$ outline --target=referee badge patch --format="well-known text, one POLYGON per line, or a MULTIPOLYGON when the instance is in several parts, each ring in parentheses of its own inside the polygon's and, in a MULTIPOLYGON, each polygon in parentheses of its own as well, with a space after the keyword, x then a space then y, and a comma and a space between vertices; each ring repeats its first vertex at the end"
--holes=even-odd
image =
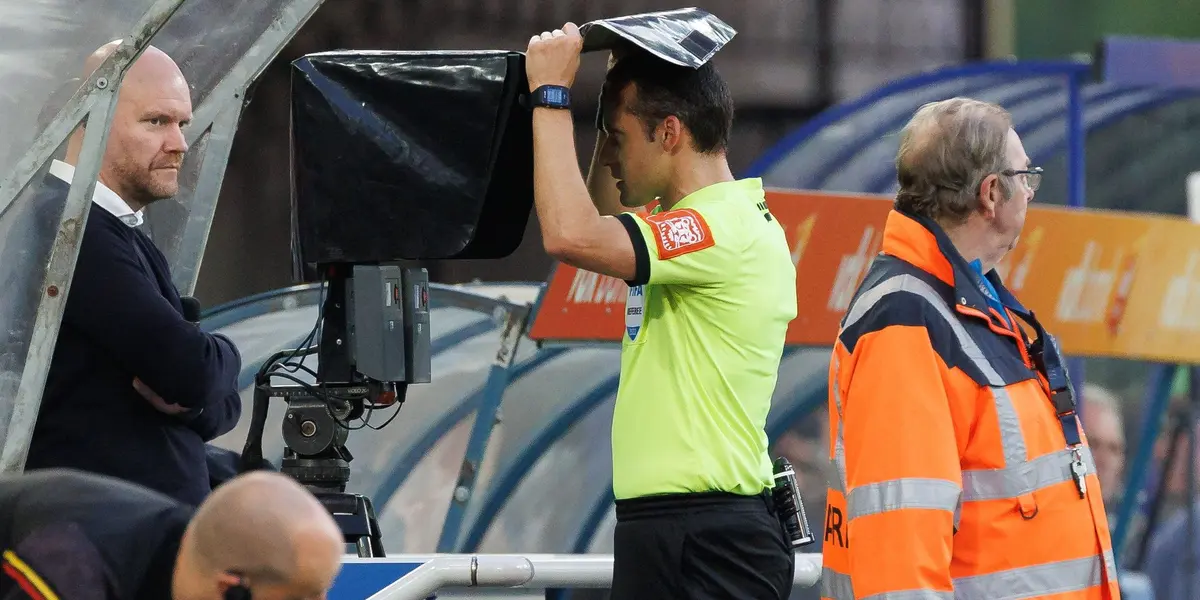
POLYGON ((693 252, 712 247, 715 243, 708 225, 699 212, 689 208, 684 208, 664 212, 643 217, 654 229, 659 260, 669 260, 693 252))
POLYGON ((627 297, 625 321, 626 329, 630 341, 635 341, 639 333, 643 323, 644 313, 644 286, 630 286, 627 297))

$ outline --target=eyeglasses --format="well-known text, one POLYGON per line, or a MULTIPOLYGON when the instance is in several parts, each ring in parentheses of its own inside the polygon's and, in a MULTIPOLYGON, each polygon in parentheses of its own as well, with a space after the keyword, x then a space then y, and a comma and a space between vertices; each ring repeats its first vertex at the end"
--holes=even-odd
POLYGON ((1041 179, 1044 171, 1042 167, 1030 167, 1032 168, 1021 170, 1016 170, 1010 169, 1002 171, 1001 175, 1009 176, 1022 175, 1026 186, 1032 191, 1037 191, 1040 186, 1041 179))

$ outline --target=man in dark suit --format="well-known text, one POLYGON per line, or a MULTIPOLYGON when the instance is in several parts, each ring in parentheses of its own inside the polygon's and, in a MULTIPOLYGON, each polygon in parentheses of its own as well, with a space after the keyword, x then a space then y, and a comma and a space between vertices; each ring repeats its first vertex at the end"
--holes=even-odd
MULTIPOLYGON (((241 403, 236 384, 242 360, 231 339, 205 332, 186 319, 164 255, 140 229, 144 207, 178 192, 178 172, 187 148, 182 130, 192 117, 189 87, 177 65, 163 51, 151 47, 129 68, 122 85, 85 230, 25 469, 65 467, 108 475, 143 485, 194 506, 211 491, 205 443, 232 429, 240 416, 241 403)), ((57 224, 82 143, 82 127, 70 140, 64 160, 53 162, 32 207, 39 225, 57 224)), ((98 49, 88 60, 89 73, 117 48, 117 41, 98 49)))

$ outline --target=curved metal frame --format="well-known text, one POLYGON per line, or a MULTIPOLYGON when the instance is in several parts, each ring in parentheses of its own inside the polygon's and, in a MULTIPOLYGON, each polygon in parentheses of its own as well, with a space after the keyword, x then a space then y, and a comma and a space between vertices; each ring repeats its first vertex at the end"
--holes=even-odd
POLYGON ((523 450, 514 457, 497 475, 496 484, 491 487, 475 520, 458 546, 459 551, 476 552, 486 534, 512 494, 525 479, 537 461, 544 456, 545 452, 561 439, 577 424, 616 392, 620 374, 606 377, 556 415, 528 441, 523 450))
MULTIPOLYGON (((479 407, 485 390, 482 386, 473 394, 465 398, 424 433, 395 464, 385 479, 378 485, 372 498, 376 505, 384 508, 399 490, 420 461, 444 436, 479 407)), ((565 353, 565 349, 555 348, 542 350, 514 367, 512 381, 519 381, 553 359, 565 353)))
POLYGON ((1083 76, 1091 70, 1090 64, 1074 61, 1028 61, 1024 62, 988 61, 947 67, 930 71, 889 83, 857 99, 837 105, 821 113, 784 137, 781 141, 761 155, 748 169, 746 177, 758 177, 785 155, 795 150, 805 141, 820 131, 888 97, 949 80, 975 76, 1003 75, 1038 76, 1083 76))

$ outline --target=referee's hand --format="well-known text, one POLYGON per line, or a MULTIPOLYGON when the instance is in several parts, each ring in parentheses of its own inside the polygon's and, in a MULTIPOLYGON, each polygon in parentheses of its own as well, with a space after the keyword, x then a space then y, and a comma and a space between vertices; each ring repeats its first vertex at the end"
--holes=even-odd
POLYGON ((580 54, 583 40, 575 23, 568 22, 560 29, 544 32, 531 38, 526 55, 526 70, 531 92, 544 85, 572 86, 580 64, 580 54))

